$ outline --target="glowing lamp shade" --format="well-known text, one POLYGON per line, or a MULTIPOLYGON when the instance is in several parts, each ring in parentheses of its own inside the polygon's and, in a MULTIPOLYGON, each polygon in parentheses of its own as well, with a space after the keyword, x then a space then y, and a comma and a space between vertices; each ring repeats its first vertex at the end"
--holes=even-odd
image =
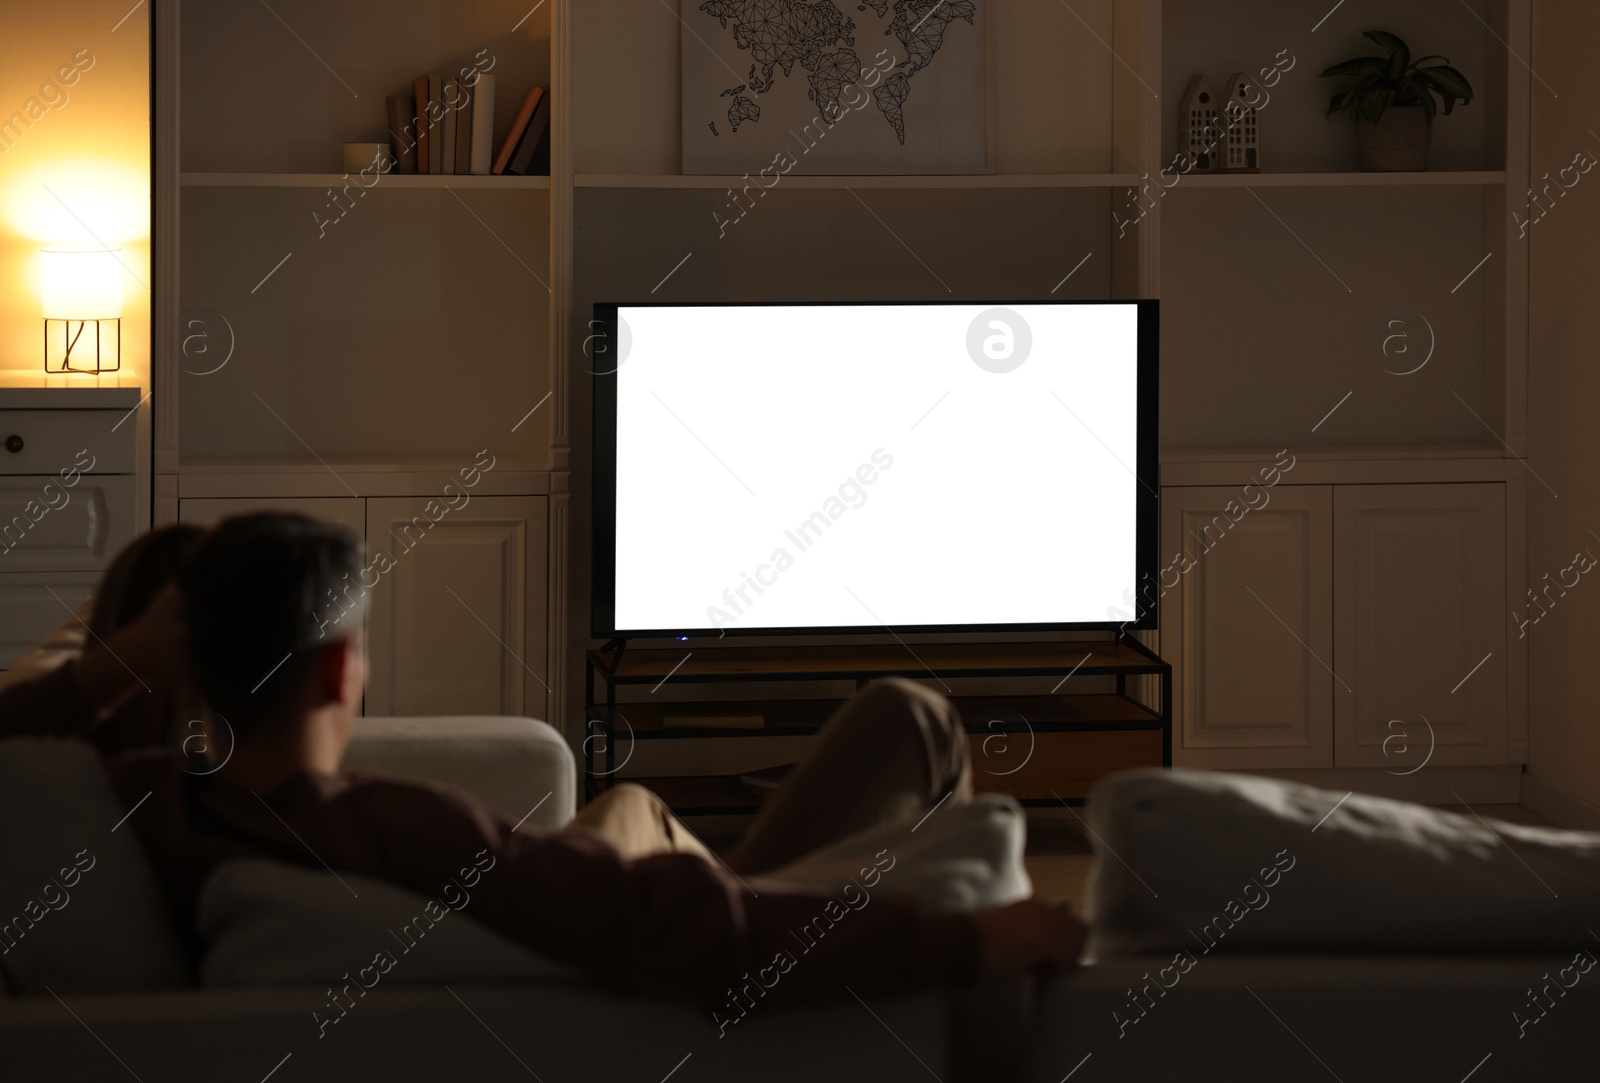
POLYGON ((48 320, 90 321, 118 319, 123 315, 123 270, 116 249, 46 249, 41 252, 41 288, 43 315, 48 320))
POLYGON ((120 322, 123 312, 123 267, 116 249, 48 249, 41 251, 41 303, 45 326, 45 366, 47 372, 103 373, 120 369, 120 322))

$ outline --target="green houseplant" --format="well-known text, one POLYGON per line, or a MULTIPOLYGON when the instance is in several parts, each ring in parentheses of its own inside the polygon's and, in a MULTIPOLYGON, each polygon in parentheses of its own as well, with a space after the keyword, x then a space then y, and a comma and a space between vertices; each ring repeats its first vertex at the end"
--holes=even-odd
POLYGON ((1457 103, 1470 104, 1474 91, 1467 79, 1442 56, 1432 55, 1413 60, 1410 49, 1400 37, 1387 31, 1371 30, 1363 36, 1385 50, 1386 56, 1361 56, 1327 68, 1321 75, 1326 78, 1356 76, 1355 85, 1332 96, 1327 116, 1343 112, 1356 121, 1363 168, 1375 171, 1425 171, 1431 138, 1431 124, 1442 100, 1444 113, 1449 116, 1457 103), (1443 61, 1430 66, 1428 61, 1443 61))

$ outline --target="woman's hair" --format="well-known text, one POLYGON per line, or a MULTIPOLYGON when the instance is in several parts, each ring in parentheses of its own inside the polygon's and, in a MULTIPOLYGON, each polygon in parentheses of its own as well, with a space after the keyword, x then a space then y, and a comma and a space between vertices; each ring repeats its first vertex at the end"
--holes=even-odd
POLYGON ((154 529, 136 538, 119 552, 106 571, 95 594, 88 630, 101 641, 138 619, 161 590, 179 577, 178 573, 206 535, 204 529, 191 525, 177 524, 154 529))

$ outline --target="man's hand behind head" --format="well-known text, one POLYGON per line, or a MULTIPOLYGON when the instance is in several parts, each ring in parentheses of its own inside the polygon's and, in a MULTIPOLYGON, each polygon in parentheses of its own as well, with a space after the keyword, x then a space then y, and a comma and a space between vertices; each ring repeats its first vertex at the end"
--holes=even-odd
POLYGON ((91 635, 77 664, 77 684, 91 702, 104 709, 112 708, 134 694, 170 688, 189 679, 190 670, 187 627, 183 614, 183 598, 175 582, 166 584, 139 618, 102 640, 91 635))

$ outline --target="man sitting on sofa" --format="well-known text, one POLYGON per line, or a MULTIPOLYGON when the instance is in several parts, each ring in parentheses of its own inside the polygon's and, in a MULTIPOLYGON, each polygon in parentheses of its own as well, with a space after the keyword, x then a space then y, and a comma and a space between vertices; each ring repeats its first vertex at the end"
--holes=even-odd
MULTIPOLYGON (((951 704, 907 681, 879 682, 841 710, 824 731, 814 754, 770 800, 726 865, 708 851, 647 790, 617 785, 558 833, 527 832, 467 796, 427 786, 345 776, 339 772, 367 675, 358 592, 347 591, 361 567, 358 542, 338 527, 295 515, 263 512, 222 522, 194 555, 180 577, 196 676, 216 713, 227 720, 236 745, 216 773, 200 777, 161 755, 127 755, 107 761, 112 780, 183 928, 193 931, 201 888, 211 871, 232 858, 258 857, 373 876, 431 897, 454 879, 470 885, 470 916, 549 959, 588 971, 620 988, 711 1003, 745 973, 796 947, 790 931, 812 922, 833 893, 791 886, 760 875, 858 831, 968 798, 971 788, 965 738, 951 704)), ((1070 966, 1083 943, 1083 925, 1054 907, 1030 900, 972 915, 925 911, 909 898, 875 890, 869 904, 840 921, 795 965, 778 991, 785 997, 843 995, 845 988, 892 992, 1070 966)))

